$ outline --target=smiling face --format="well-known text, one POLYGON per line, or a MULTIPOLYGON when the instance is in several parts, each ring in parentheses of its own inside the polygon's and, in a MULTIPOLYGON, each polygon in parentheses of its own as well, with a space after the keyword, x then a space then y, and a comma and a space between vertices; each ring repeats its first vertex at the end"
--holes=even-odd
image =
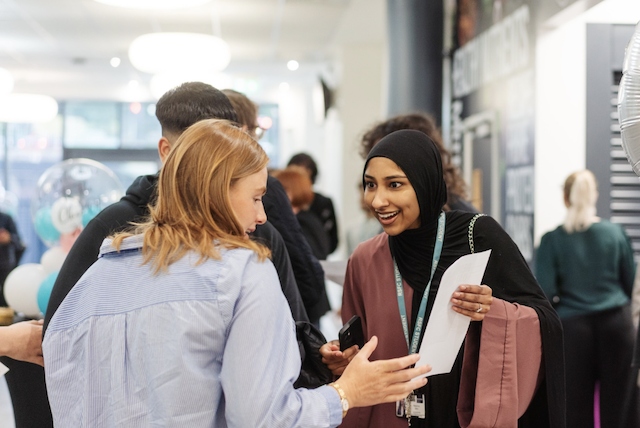
POLYGON ((266 192, 266 186, 268 174, 266 167, 261 170, 249 176, 237 180, 231 187, 229 194, 232 208, 239 222, 246 234, 255 231, 256 225, 264 224, 267 219, 262 200, 262 198, 266 192))
POLYGON ((408 229, 414 229, 420 227, 420 209, 415 191, 405 174, 394 162, 387 158, 381 157, 375 157, 369 160, 364 175, 365 186, 364 195, 364 201, 374 214, 388 235, 395 236, 408 229))

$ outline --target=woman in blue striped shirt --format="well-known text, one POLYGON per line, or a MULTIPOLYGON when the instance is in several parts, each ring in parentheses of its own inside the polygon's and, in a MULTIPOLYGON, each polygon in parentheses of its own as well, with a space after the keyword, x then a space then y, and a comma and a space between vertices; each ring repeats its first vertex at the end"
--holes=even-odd
POLYGON ((425 378, 411 380, 427 372, 428 368, 407 368, 418 360, 417 355, 383 361, 367 361, 377 344, 375 338, 365 345, 344 372, 339 382, 311 390, 292 388, 301 366, 294 324, 267 249, 249 240, 247 235, 266 219, 261 199, 266 190, 268 158, 262 148, 244 132, 225 121, 205 120, 190 127, 175 144, 159 176, 157 200, 150 210, 150 217, 133 230, 104 240, 99 258, 69 293, 53 317, 43 344, 47 385, 55 426, 70 427, 171 427, 316 427, 337 426, 350 407, 397 401, 427 382, 425 378))

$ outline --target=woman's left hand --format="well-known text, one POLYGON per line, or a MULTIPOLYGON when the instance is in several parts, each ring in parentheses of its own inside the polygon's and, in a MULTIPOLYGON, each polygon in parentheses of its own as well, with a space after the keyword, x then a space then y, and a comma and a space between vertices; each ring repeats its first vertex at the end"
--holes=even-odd
POLYGON ((475 321, 482 321, 486 314, 490 310, 493 298, 492 295, 492 289, 486 285, 471 285, 465 284, 458 287, 457 291, 453 293, 451 301, 453 305, 453 310, 464 315, 468 316, 475 321))

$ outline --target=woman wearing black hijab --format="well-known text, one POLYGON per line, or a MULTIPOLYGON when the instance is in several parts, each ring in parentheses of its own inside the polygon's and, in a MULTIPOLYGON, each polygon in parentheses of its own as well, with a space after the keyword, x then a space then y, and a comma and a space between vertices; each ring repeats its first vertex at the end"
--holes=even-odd
MULTIPOLYGON (((418 349, 427 323, 444 271, 462 255, 492 249, 482 285, 461 285, 451 297, 452 310, 470 317, 473 322, 451 372, 430 377, 427 385, 414 393, 407 402, 354 409, 345 418, 341 427, 481 427, 492 426, 547 427, 564 428, 564 371, 561 324, 514 242, 492 217, 457 211, 442 213, 447 193, 443 177, 441 160, 435 144, 422 132, 402 129, 383 138, 368 155, 363 174, 364 199, 383 227, 385 232, 360 245, 349 260, 343 294, 342 318, 345 323, 353 314, 361 317, 366 338, 378 336, 379 344, 371 359, 380 359, 407 355, 410 349, 418 349), (408 320, 406 329, 400 319, 403 312, 408 320), (408 418, 402 407, 411 409, 408 418), (411 341, 415 333, 420 340, 411 341), (424 294, 426 305, 421 309, 424 294)), ((340 359, 351 354, 352 350, 324 355, 331 368, 340 365, 340 359)))

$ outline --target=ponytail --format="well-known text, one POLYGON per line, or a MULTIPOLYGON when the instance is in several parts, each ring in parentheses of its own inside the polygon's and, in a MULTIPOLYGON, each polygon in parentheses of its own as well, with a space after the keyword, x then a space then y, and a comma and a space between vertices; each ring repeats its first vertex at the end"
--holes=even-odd
POLYGON ((569 233, 583 231, 589 228, 593 223, 597 221, 596 212, 596 204, 598 196, 597 185, 595 177, 591 171, 587 170, 572 173, 565 182, 564 192, 565 200, 568 205, 566 218, 563 227, 569 233))

